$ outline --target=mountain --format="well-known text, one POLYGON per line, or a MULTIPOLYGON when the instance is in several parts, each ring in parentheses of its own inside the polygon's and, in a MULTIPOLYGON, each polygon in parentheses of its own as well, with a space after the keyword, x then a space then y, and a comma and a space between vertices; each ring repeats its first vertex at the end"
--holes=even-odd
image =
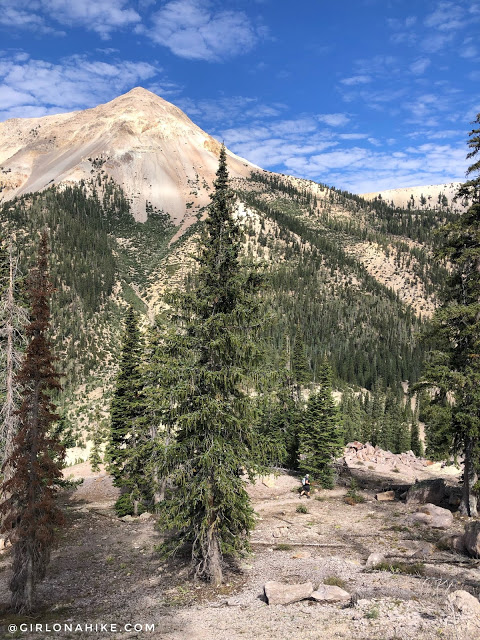
MULTIPOLYGON (((182 286, 194 265, 195 239, 201 230, 218 162, 219 143, 189 120, 177 107, 139 87, 107 104, 83 111, 33 119, 14 119, 0 124, 1 174, 0 228, 14 234, 23 269, 27 271, 39 229, 46 226, 51 230, 52 273, 57 293, 53 301, 55 341, 66 385, 65 408, 72 422, 81 430, 92 424, 95 405, 105 412, 116 368, 125 303, 132 303, 148 323, 157 315, 164 320, 164 291, 182 286)), ((278 366, 300 330, 314 379, 326 353, 334 369, 337 384, 371 389, 377 381, 393 389, 401 389, 401 383, 418 379, 424 354, 418 338, 424 319, 433 313, 447 271, 431 257, 436 240, 432 230, 457 215, 443 200, 417 210, 417 202, 406 209, 391 205, 387 198, 370 200, 323 184, 265 171, 228 152, 228 162, 237 213, 245 234, 244 257, 265 262, 269 279, 264 301, 276 320, 264 326, 265 368, 278 366)))
MULTIPOLYGON (((101 173, 111 176, 123 189, 130 201, 132 212, 137 220, 145 221, 147 202, 157 209, 167 211, 175 223, 184 222, 186 227, 193 220, 198 209, 208 203, 209 191, 218 163, 219 143, 199 128, 178 108, 147 90, 138 87, 108 103, 88 110, 29 119, 11 119, 0 124, 0 197, 2 202, 33 191, 38 191, 51 184, 74 184, 101 173)), ((230 174, 234 177, 247 177, 255 166, 229 152, 228 162, 230 174)))

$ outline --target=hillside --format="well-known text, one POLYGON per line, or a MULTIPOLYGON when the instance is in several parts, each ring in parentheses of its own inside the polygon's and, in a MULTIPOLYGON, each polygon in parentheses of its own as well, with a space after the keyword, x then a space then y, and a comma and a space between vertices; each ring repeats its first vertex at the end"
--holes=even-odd
POLYGON ((410 187, 385 190, 373 193, 366 193, 360 194, 363 198, 370 201, 376 198, 381 199, 385 202, 395 207, 404 208, 420 209, 423 210, 444 207, 449 207, 462 212, 465 208, 464 202, 454 202, 455 195, 461 183, 455 182, 442 184, 414 186, 410 187))
MULTIPOLYGON (((2 180, 0 222, 7 233, 15 232, 25 271, 37 231, 45 225, 52 230, 52 271, 57 292, 53 305, 56 344, 67 386, 71 419, 80 429, 92 424, 95 405, 105 415, 116 365, 123 309, 129 301, 144 315, 147 324, 164 308, 163 295, 167 289, 181 287, 193 264, 192 258, 217 164, 218 143, 196 126, 178 108, 139 87, 109 103, 86 111, 28 120, 13 119, 0 125, 2 180)), ((371 389, 376 379, 398 390, 401 382, 417 380, 423 357, 418 335, 423 319, 433 312, 446 271, 432 259, 433 229, 455 215, 444 203, 421 209, 391 207, 384 199, 371 201, 321 184, 264 171, 228 153, 229 172, 236 197, 237 214, 245 232, 244 257, 265 262, 269 283, 265 297, 277 320, 265 327, 265 366, 278 366, 281 352, 292 342, 297 327, 301 330, 314 379, 324 353, 330 358, 338 383, 371 389)))

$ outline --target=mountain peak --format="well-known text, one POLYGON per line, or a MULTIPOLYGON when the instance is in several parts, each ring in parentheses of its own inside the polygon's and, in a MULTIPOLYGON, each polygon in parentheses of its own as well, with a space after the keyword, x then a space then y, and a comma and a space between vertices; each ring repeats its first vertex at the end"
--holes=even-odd
MULTIPOLYGON (((201 208, 209 202, 210 190, 218 166, 219 142, 199 128, 179 108, 143 87, 135 87, 128 92, 104 104, 82 111, 0 123, 0 160, 2 171, 0 178, 0 201, 43 189, 49 184, 70 183, 95 178, 99 185, 104 177, 110 177, 123 188, 130 199, 133 213, 138 220, 145 220, 147 205, 168 212, 175 222, 187 226, 196 220, 201 208)), ((247 177, 255 166, 229 152, 227 157, 231 177, 247 177)))

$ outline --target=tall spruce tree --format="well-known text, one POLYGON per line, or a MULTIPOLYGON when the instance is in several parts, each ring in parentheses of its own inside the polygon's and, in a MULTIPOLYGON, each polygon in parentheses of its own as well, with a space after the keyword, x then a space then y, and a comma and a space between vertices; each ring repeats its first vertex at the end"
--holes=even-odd
POLYGON ((334 474, 333 463, 336 456, 340 453, 343 441, 340 423, 340 416, 332 395, 332 371, 326 358, 321 366, 319 373, 319 390, 309 398, 299 437, 299 467, 302 472, 307 472, 313 476, 314 481, 319 483, 323 488, 333 488, 334 482, 334 474))
POLYGON ((298 386, 303 385, 307 385, 312 379, 311 373, 307 357, 306 347, 301 334, 300 328, 297 326, 294 338, 293 352, 292 353, 291 369, 293 377, 298 386))
POLYGON ((60 466, 64 455, 64 448, 48 435, 52 426, 58 419, 52 401, 52 394, 60 390, 59 377, 55 369, 51 343, 48 335, 50 327, 50 299, 53 291, 48 272, 48 251, 47 233, 43 232, 39 247, 36 267, 32 270, 28 283, 28 293, 31 307, 30 320, 26 330, 29 342, 18 378, 21 392, 21 403, 18 414, 18 431, 13 442, 13 451, 7 461, 13 473, 3 484, 2 491, 7 497, 0 506, 0 511, 5 515, 1 530, 11 539, 13 547, 13 575, 9 584, 12 595, 12 605, 15 611, 29 614, 35 607, 36 584, 44 578, 54 540, 56 526, 63 522, 62 514, 55 502, 55 483, 61 476, 60 466))
POLYGON ((145 497, 141 487, 145 485, 143 471, 138 459, 139 450, 144 445, 145 427, 145 399, 143 390, 144 382, 140 368, 142 360, 142 344, 137 316, 131 304, 126 311, 119 370, 116 379, 116 383, 111 403, 109 440, 106 452, 106 458, 109 472, 113 475, 115 486, 120 487, 123 494, 129 494, 134 514, 137 515, 140 502, 145 497))
POLYGON ((248 546, 248 535, 254 524, 254 515, 240 470, 244 469, 251 479, 262 466, 264 449, 262 441, 254 427, 252 401, 247 392, 251 379, 248 374, 257 363, 257 351, 254 335, 261 325, 258 294, 261 279, 257 270, 243 268, 240 261, 241 233, 233 215, 234 197, 229 187, 225 149, 222 145, 216 178, 204 230, 199 243, 198 270, 191 291, 171 297, 179 329, 171 348, 176 354, 175 374, 178 381, 171 390, 176 401, 171 410, 177 425, 177 442, 168 449, 168 467, 176 488, 161 505, 164 526, 176 531, 171 540, 171 550, 186 545, 190 548, 196 576, 205 578, 217 586, 223 579, 222 556, 242 553, 248 546))
MULTIPOLYGON (((430 385, 453 398, 451 413, 452 450, 464 454, 464 473, 463 494, 459 512, 469 516, 478 516, 480 456, 480 188, 480 176, 466 182, 458 191, 458 196, 471 198, 474 204, 465 212, 442 229, 443 243, 438 252, 439 257, 447 259, 452 267, 444 302, 432 319, 430 335, 436 348, 425 372, 422 386, 430 385)), ((470 131, 469 145, 472 150, 466 157, 471 158, 480 152, 479 129, 470 131)), ((480 164, 478 161, 469 167, 466 175, 480 173, 480 164)), ((475 120, 480 123, 480 113, 475 120)))

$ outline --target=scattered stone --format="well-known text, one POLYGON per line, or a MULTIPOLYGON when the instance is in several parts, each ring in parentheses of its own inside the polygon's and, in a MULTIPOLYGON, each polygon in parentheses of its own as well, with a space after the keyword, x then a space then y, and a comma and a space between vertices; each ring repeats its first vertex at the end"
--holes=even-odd
POLYGON ((392 491, 386 491, 381 493, 377 493, 375 496, 376 501, 394 501, 395 499, 395 493, 392 489, 392 491))
POLYGON ((309 598, 313 592, 313 584, 310 582, 299 584, 285 584, 274 581, 267 581, 264 586, 264 591, 269 605, 276 604, 288 604, 309 598))
POLYGON ((369 555, 369 556, 366 563, 366 568, 373 568, 385 561, 385 556, 382 554, 378 552, 374 552, 369 555))
POLYGON ((465 528, 465 532, 463 536, 463 543, 465 548, 470 555, 477 558, 480 557, 480 521, 474 521, 466 524, 465 528))
POLYGON ((406 500, 407 504, 427 504, 440 505, 445 497, 446 490, 445 481, 441 478, 430 480, 425 480, 414 484, 408 491, 406 500))
POLYGON ((226 602, 227 606, 241 606, 242 603, 240 599, 239 598, 231 597, 233 598, 229 598, 226 602))
POLYGON ((448 595, 447 602, 457 611, 464 614, 473 614, 480 617, 480 603, 476 597, 464 590, 458 590, 448 595))
POLYGON ((310 597, 319 602, 343 602, 350 601, 351 597, 350 593, 339 587, 334 585, 325 585, 321 584, 314 592, 312 592, 310 597))
POLYGON ((277 538, 281 538, 287 536, 288 534, 289 527, 287 526, 276 527, 272 532, 272 537, 277 538))

